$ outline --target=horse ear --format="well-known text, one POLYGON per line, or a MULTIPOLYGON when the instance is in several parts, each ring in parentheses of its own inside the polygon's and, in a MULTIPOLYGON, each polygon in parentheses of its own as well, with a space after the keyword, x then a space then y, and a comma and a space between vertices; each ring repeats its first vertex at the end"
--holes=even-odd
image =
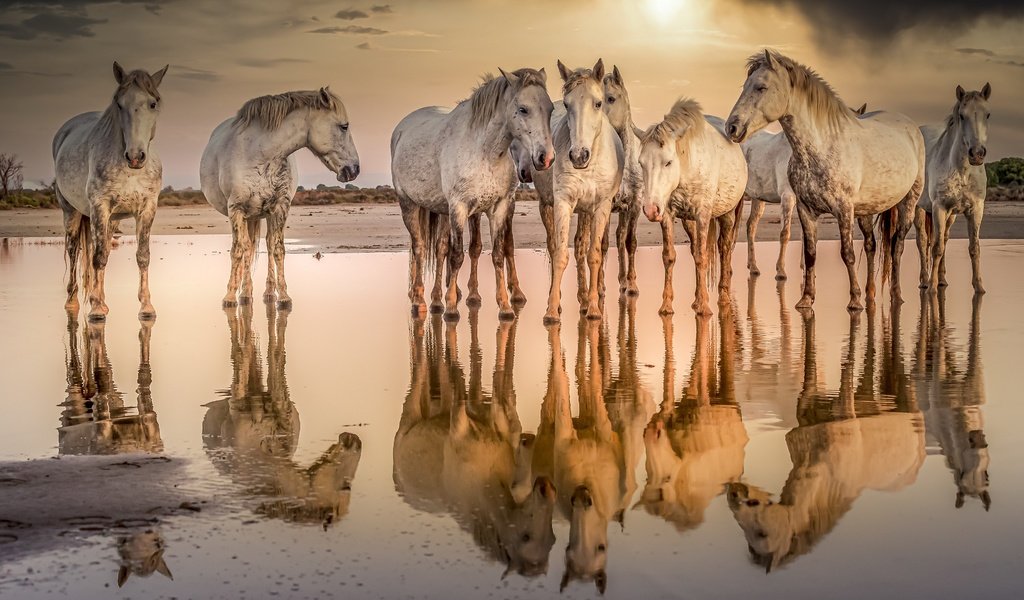
POLYGON ((519 80, 518 76, 513 73, 509 73, 505 71, 499 67, 499 72, 510 85, 516 85, 519 80))
POLYGON ((956 91, 956 97, 958 102, 962 101, 965 95, 965 91, 962 86, 958 85, 957 84, 956 91))
POLYGON ((170 65, 165 65, 165 67, 151 75, 151 79, 153 80, 154 87, 159 87, 170 65))
POLYGON ((605 571, 601 569, 595 576, 595 584, 600 594, 604 596, 607 586, 607 576, 605 571))
POLYGON ((864 115, 866 111, 867 107, 867 103, 863 103, 855 112, 859 115, 864 115))
POLYGON ((965 502, 964 495, 963 491, 958 491, 956 495, 955 504, 955 508, 959 509, 963 507, 965 502))
POLYGON ((984 509, 987 513, 989 511, 991 504, 991 499, 990 494, 988 490, 981 493, 980 498, 983 504, 984 509))
POLYGON ((991 91, 991 86, 987 81, 981 91, 982 97, 986 100, 990 99, 991 91))
POLYGON ((122 66, 115 60, 113 63, 113 71, 116 82, 120 85, 122 84, 125 78, 126 74, 122 66))
POLYGON ((571 74, 570 70, 559 60, 557 60, 557 67, 561 78, 563 82, 568 80, 571 74))
POLYGON ((329 90, 329 86, 324 86, 319 89, 319 98, 324 108, 328 108, 331 103, 331 96, 329 90))
POLYGON ((171 580, 173 580, 173 577, 162 555, 164 551, 161 551, 161 555, 158 562, 156 566, 156 571, 171 580))
POLYGON ((603 61, 600 57, 593 67, 593 73, 595 78, 600 81, 603 80, 604 75, 605 71, 603 61))
POLYGON ((776 70, 776 62, 770 50, 766 48, 764 51, 765 63, 768 68, 772 70, 776 70))
POLYGON ((117 580, 117 584, 120 589, 128 579, 129 575, 129 569, 125 566, 121 566, 118 571, 117 580))
POLYGON ((538 72, 539 73, 542 85, 546 85, 547 82, 546 77, 546 73, 545 68, 542 67, 538 72))
POLYGON ((623 83, 622 77, 617 65, 613 65, 613 70, 612 74, 614 82, 620 85, 623 83))

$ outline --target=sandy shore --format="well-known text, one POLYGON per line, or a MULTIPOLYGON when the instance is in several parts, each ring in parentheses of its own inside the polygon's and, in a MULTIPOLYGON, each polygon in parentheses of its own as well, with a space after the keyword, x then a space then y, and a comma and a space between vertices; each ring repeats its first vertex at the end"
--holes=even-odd
MULTIPOLYGON (((319 207, 301 206, 291 208, 286 236, 310 252, 398 251, 408 249, 409 238, 396 205, 334 205, 319 207)), ((154 227, 153 235, 196 234, 230 234, 227 219, 208 206, 188 206, 184 207, 164 207, 159 210, 154 227)), ((0 212, 0 237, 50 237, 63 236, 61 214, 58 210, 32 209, 0 212)), ((988 239, 1024 239, 1024 202, 1000 202, 987 205, 981 236, 988 239)), ((545 248, 544 230, 541 224, 536 203, 521 202, 516 207, 517 215, 514 224, 517 248, 545 248)), ((777 240, 780 226, 780 214, 778 205, 769 205, 759 226, 757 236, 758 241, 777 240)), ((660 227, 641 218, 638 242, 642 245, 657 245, 661 243, 660 227)), ((837 239, 838 232, 833 218, 824 216, 820 222, 819 239, 837 239)), ((954 226, 952 236, 959 239, 967 237, 965 219, 960 218, 954 226)), ((125 219, 120 227, 125 234, 133 233, 135 223, 125 219)), ((676 227, 678 241, 686 239, 681 227, 676 227)), ((739 240, 745 241, 745 212, 739 240)), ((794 239, 799 239, 799 224, 794 222, 794 239)))

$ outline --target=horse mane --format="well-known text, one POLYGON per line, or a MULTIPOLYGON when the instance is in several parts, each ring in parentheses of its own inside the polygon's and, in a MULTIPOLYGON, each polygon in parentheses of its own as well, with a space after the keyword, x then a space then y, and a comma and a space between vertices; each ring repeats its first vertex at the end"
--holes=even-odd
POLYGON ((243 104, 239 110, 233 122, 236 127, 245 128, 255 124, 271 131, 279 127, 286 117, 294 111, 307 108, 316 110, 338 112, 342 105, 340 98, 326 87, 316 91, 307 90, 260 96, 252 99, 243 104), (323 93, 326 92, 326 100, 323 93))
POLYGON ((774 50, 768 50, 755 54, 747 60, 747 77, 751 76, 755 71, 763 67, 769 67, 767 53, 776 64, 784 68, 794 89, 806 99, 813 120, 831 127, 835 127, 844 122, 854 120, 852 112, 827 82, 814 70, 774 50))
POLYGON ((662 146, 674 139, 679 144, 686 142, 705 122, 701 106, 697 101, 691 98, 680 98, 665 116, 662 121, 651 126, 640 135, 642 143, 647 143, 654 140, 662 146))
POLYGON ((599 86, 603 86, 603 81, 596 78, 595 74, 592 68, 578 68, 571 72, 571 73, 564 83, 562 91, 563 97, 574 89, 589 79, 594 80, 599 86))
MULTIPOLYGON (((470 125, 474 128, 481 127, 490 121, 498 110, 507 91, 511 90, 513 86, 506 77, 485 74, 481 83, 473 91, 469 99, 471 111, 470 125)), ((521 68, 510 73, 518 78, 518 82, 513 91, 517 91, 532 85, 544 86, 544 76, 537 70, 529 68, 521 68)))
POLYGON ((118 134, 120 130, 120 120, 116 117, 118 110, 117 98, 125 91, 134 86, 153 96, 158 102, 161 98, 157 87, 148 71, 138 69, 127 73, 115 91, 107 108, 102 114, 96 125, 96 131, 105 136, 118 134))

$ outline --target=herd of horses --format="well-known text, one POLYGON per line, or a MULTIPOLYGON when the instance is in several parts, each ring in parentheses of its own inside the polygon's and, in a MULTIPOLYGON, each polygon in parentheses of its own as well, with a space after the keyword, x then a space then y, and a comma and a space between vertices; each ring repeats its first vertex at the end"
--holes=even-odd
MULTIPOLYGON (((633 121, 624 79, 617 66, 608 74, 601 59, 590 68, 571 69, 557 62, 563 98, 555 104, 548 95, 546 70, 520 69, 487 78, 454 108, 428 107, 413 111, 396 126, 390 143, 393 184, 410 237, 409 299, 417 316, 427 313, 424 271, 434 271, 430 310, 455 320, 462 295, 457 282, 465 258, 464 236, 468 229, 471 267, 467 305, 480 305, 476 266, 482 250, 481 217, 488 217, 499 317, 512 319, 526 298, 519 286, 512 228, 516 187, 521 182, 535 183, 551 261, 551 282, 544 322, 551 325, 561 320, 561 281, 568 263, 571 220, 578 214, 574 243, 580 307, 589 319, 603 318, 605 255, 610 243, 610 214, 617 211, 618 284, 621 295, 637 295, 635 263, 637 221, 640 213, 663 228, 665 281, 660 314, 673 313, 674 222, 679 218, 690 240, 697 281, 693 311, 710 315, 709 288, 717 278, 719 306, 729 304, 733 252, 744 199, 749 198, 748 269, 759 274, 752 250, 756 226, 767 202, 782 205, 783 224, 776 278, 786 278, 783 262, 794 207, 803 228, 803 294, 797 306, 808 309, 814 303, 817 221, 825 213, 836 219, 849 280, 849 310, 864 309, 853 241, 854 222, 862 232, 868 268, 864 294, 870 304, 876 295, 876 254, 879 249, 882 285, 888 278, 893 301, 901 301, 900 266, 906 235, 916 225, 923 289, 945 286, 944 253, 950 227, 959 213, 967 217, 974 292, 983 293, 979 236, 986 190, 984 165, 991 85, 969 92, 957 85, 955 102, 944 124, 920 127, 904 114, 850 109, 817 72, 770 49, 749 58, 742 91, 727 119, 706 115, 694 99, 677 100, 661 121, 641 130, 633 121), (761 131, 774 121, 782 125, 780 135, 761 131)), ((200 163, 201 188, 210 204, 229 219, 232 232, 231 269, 224 306, 252 303, 252 265, 263 219, 267 224, 268 272, 264 301, 285 309, 291 305, 284 275, 284 227, 298 181, 293 153, 307 147, 344 183, 357 177, 361 167, 341 98, 326 88, 255 97, 213 131, 200 163)), ((64 214, 69 277, 66 308, 77 311, 79 272, 93 321, 105 319, 104 276, 116 220, 133 216, 137 224, 140 319, 156 317, 148 285, 149 237, 162 177, 161 162, 151 143, 162 104, 158 88, 166 72, 127 71, 114 62, 117 88, 107 110, 74 116, 58 132, 53 141, 57 197, 64 214)))
MULTIPOLYGON (((469 360, 460 359, 459 327, 438 315, 411 321, 409 333, 409 385, 394 436, 392 455, 395 492, 413 510, 451 518, 479 549, 485 561, 527 578, 545 573, 556 541, 555 525, 568 528, 562 586, 579 579, 605 589, 613 528, 629 529, 630 511, 644 511, 683 535, 703 525, 706 511, 720 501, 729 507, 743 535, 751 562, 770 572, 810 552, 836 526, 865 490, 896 491, 915 483, 927 452, 944 456, 958 509, 971 497, 987 510, 991 502, 983 411, 986 400, 980 333, 981 296, 975 297, 964 349, 960 349, 945 314, 945 294, 924 295, 910 350, 904 354, 899 314, 867 309, 867 320, 853 314, 837 381, 828 382, 820 362, 814 312, 789 309, 780 286, 777 318, 765 319, 751 300, 744 316, 734 300, 713 319, 698 319, 683 385, 677 385, 676 337, 671 316, 663 316, 664 369, 659 391, 644 383, 637 351, 636 298, 622 298, 615 329, 581 315, 576 332, 575 363, 568 366, 559 324, 547 329, 548 369, 537 429, 526 432, 520 416, 526 403, 518 401, 514 374, 518 322, 498 320, 492 372, 485 376, 478 309, 469 310, 469 360), (778 389, 786 398, 782 418, 791 467, 785 483, 765 482, 751 466, 744 412, 763 413, 764 388, 778 389), (777 328, 781 336, 765 337, 764 330, 777 328)), ((203 449, 219 474, 231 480, 233 503, 267 517, 328 528, 347 517, 363 446, 358 435, 339 429, 338 440, 309 465, 296 462, 301 420, 285 375, 287 311, 267 306, 268 336, 264 354, 253 328, 253 306, 227 308, 232 376, 220 397, 207 404, 201 427, 203 449)), ((138 384, 135 411, 115 385, 101 323, 87 323, 80 333, 78 319, 69 318, 68 385, 58 436, 60 455, 160 452, 163 447, 152 393, 151 322, 140 323, 138 384)), ((118 580, 160 572, 169 577, 159 524, 151 523, 117 541, 123 564, 118 580)))

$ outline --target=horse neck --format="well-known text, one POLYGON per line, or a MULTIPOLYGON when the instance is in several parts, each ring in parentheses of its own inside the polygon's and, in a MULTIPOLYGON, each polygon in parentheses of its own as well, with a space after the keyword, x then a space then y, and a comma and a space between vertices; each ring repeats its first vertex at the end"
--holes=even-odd
POLYGON ((115 149, 120 148, 123 152, 123 143, 121 125, 115 98, 102 114, 94 126, 90 135, 90 140, 92 148, 104 148, 115 149))
POLYGON ((310 126, 309 111, 298 110, 289 114, 277 128, 269 131, 263 128, 250 129, 254 138, 253 151, 259 162, 269 162, 283 160, 295 152, 303 148, 309 147, 308 139, 310 126))
POLYGON ((827 152, 835 139, 841 139, 843 126, 836 123, 837 131, 829 131, 825 128, 820 127, 813 117, 807 100, 794 93, 790 99, 788 111, 779 121, 788 140, 795 156, 805 160, 810 157, 820 157, 827 152))
MULTIPOLYGON (((497 110, 489 121, 476 131, 472 131, 472 126, 469 127, 470 139, 474 140, 476 146, 483 155, 495 162, 499 162, 508 158, 508 154, 513 138, 506 119, 504 110, 497 110)), ((466 117, 470 117, 468 111, 466 117)))
POLYGON ((941 157, 950 164, 962 171, 966 171, 969 164, 966 149, 963 144, 958 142, 962 139, 962 131, 963 125, 960 119, 954 117, 952 125, 947 125, 943 130, 936 143, 937 155, 941 157))

